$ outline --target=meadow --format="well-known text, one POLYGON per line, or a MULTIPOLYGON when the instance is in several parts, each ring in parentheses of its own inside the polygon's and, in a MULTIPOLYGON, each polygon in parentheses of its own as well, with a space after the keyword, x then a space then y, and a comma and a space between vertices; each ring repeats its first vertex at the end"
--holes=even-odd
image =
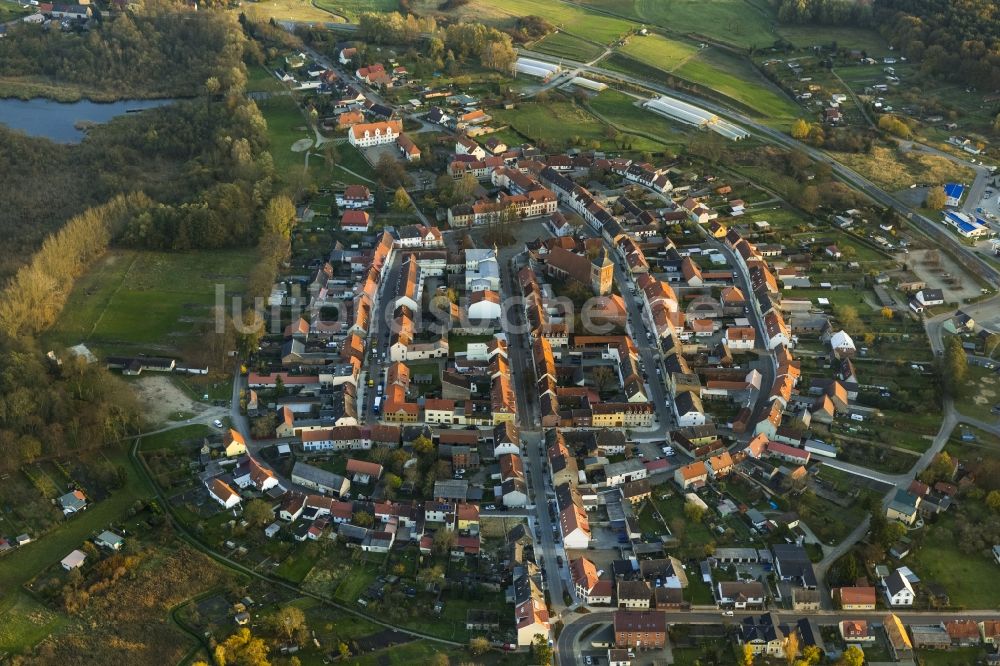
POLYGON ((211 308, 215 305, 215 285, 222 285, 229 296, 240 294, 246 277, 257 257, 253 249, 236 250, 174 253, 121 250, 111 251, 77 282, 60 319, 46 336, 50 342, 65 345, 85 343, 97 352, 127 353, 131 351, 158 352, 174 352, 199 325, 209 320, 211 308))
MULTIPOLYGON (((350 22, 356 22, 361 13, 368 12, 390 12, 399 10, 399 3, 395 0, 316 0, 315 4, 320 10, 325 10, 343 18, 350 22)), ((296 0, 281 0, 285 2, 296 2, 296 0)))
MULTIPOLYGON (((319 3, 314 4, 311 0, 264 0, 256 2, 249 2, 243 5, 243 9, 249 17, 261 20, 267 20, 326 23, 344 22, 345 18, 341 13, 319 7, 319 3)), ((342 4, 344 3, 328 3, 332 5, 342 4)))
POLYGON ((603 51, 599 46, 568 33, 559 31, 552 33, 540 40, 530 45, 531 50, 555 56, 584 62, 588 62, 600 56, 603 51))

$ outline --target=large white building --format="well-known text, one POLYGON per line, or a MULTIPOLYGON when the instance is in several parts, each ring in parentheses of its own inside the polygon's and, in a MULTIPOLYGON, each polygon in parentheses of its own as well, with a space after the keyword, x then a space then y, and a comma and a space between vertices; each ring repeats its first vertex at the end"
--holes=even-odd
POLYGON ((396 142, 402 131, 402 122, 398 120, 353 125, 349 130, 348 139, 350 144, 357 147, 367 147, 396 142))

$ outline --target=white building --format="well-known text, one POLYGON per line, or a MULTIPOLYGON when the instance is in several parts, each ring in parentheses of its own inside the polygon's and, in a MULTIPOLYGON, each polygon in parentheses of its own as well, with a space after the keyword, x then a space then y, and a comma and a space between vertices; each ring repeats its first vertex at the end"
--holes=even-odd
POLYGON ((367 147, 396 142, 402 131, 402 122, 397 120, 384 121, 386 122, 369 123, 353 125, 348 132, 348 140, 351 145, 357 147, 367 147))

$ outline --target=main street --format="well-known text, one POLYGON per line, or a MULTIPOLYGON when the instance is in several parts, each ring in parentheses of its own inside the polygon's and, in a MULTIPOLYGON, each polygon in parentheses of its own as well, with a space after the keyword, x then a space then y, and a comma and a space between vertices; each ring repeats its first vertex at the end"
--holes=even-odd
POLYGON ((528 515, 534 507, 533 518, 529 518, 535 529, 536 553, 541 555, 540 565, 549 594, 549 604, 554 622, 566 607, 563 597, 564 588, 572 597, 572 585, 563 585, 568 579, 568 559, 562 547, 554 541, 560 527, 551 520, 549 510, 549 491, 551 483, 547 470, 546 457, 543 452, 543 436, 538 415, 536 384, 531 345, 522 306, 510 306, 521 294, 516 278, 519 256, 512 247, 498 253, 503 307, 502 324, 508 340, 508 356, 518 404, 518 423, 521 442, 521 450, 529 496, 528 515), (564 567, 558 565, 558 557, 563 557, 564 567))

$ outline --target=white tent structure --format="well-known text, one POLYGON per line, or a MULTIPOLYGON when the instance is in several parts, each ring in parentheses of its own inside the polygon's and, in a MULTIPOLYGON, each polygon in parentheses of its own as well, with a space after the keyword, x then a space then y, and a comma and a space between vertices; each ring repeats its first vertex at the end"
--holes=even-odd
POLYGON ((721 119, 716 115, 706 110, 675 98, 664 95, 657 98, 649 100, 642 106, 653 112, 679 122, 699 127, 713 131, 733 141, 749 138, 749 133, 737 126, 721 119))
POLYGON ((517 61, 515 67, 517 73, 522 73, 545 79, 561 71, 561 66, 527 58, 520 57, 517 61))

